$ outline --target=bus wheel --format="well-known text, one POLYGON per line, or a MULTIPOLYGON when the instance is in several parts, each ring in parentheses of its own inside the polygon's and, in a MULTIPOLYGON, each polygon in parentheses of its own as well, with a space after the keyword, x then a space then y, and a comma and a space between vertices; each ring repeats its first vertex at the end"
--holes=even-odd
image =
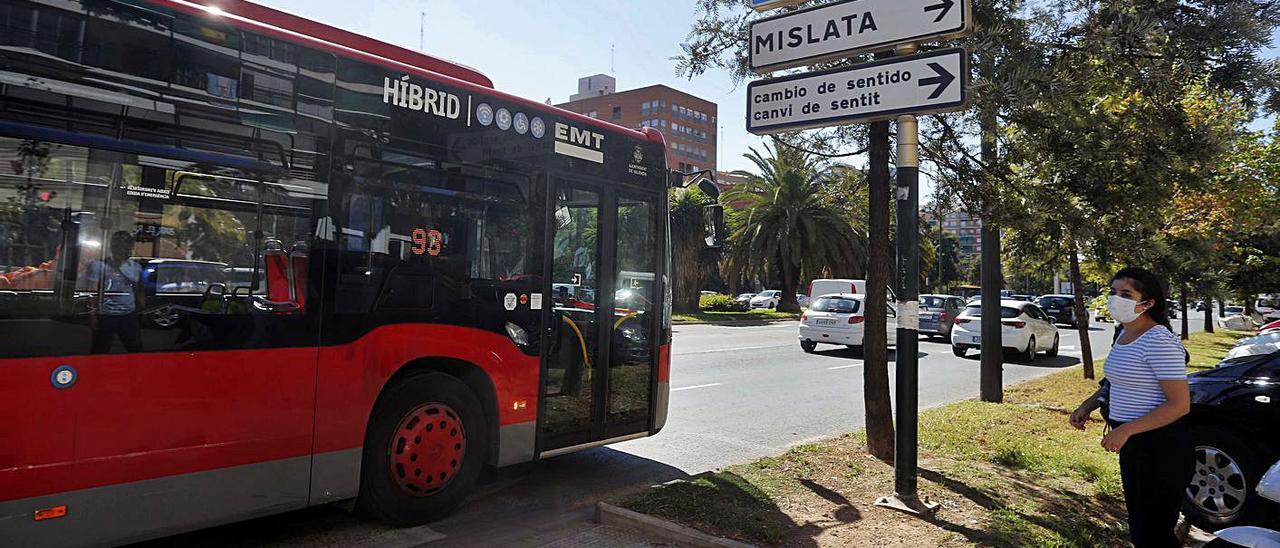
POLYGON ((479 400, 464 383, 448 375, 431 373, 409 377, 388 388, 377 404, 367 432, 363 455, 360 490, 356 505, 362 513, 393 526, 418 525, 442 518, 459 505, 471 491, 479 476, 485 460, 487 427, 479 400))

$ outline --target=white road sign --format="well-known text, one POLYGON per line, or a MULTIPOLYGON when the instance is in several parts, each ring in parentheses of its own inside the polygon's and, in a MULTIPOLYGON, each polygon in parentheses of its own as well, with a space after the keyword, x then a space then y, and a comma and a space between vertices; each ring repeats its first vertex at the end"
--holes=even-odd
POLYGON ((967 99, 968 55, 962 48, 952 48, 912 56, 898 57, 854 66, 751 82, 748 87, 747 128, 752 134, 763 135, 796 130, 892 119, 900 114, 928 114, 962 110, 967 99))
POLYGON ((940 40, 962 36, 971 32, 973 27, 971 0, 846 0, 753 21, 750 26, 749 60, 752 70, 759 73, 811 64, 864 52, 891 49, 894 45, 940 40))

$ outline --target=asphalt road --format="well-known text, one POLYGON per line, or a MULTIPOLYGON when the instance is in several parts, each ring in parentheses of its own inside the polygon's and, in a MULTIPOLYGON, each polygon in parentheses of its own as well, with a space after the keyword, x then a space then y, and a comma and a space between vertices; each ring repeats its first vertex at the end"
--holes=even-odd
MULTIPOLYGON (((422 528, 396 531, 362 520, 330 506, 236 524, 157 541, 152 545, 343 546, 494 546, 586 545, 592 540, 592 503, 621 491, 675 479, 777 453, 796 443, 837 435, 861 427, 864 420, 862 394, 863 361, 842 347, 820 348, 817 354, 803 354, 796 340, 796 322, 753 326, 677 325, 673 350, 669 420, 663 432, 653 437, 492 472, 480 490, 454 516, 422 528)), ((922 339, 920 345, 920 408, 928 408, 978 395, 979 361, 975 350, 966 358, 956 358, 947 343, 922 339)), ((1079 363, 1080 345, 1077 331, 1061 328, 1061 356, 1054 358, 1041 357, 1030 363, 1006 361, 1003 372, 1006 385, 1041 376, 1079 363)), ((1110 347, 1112 325, 1099 324, 1089 333, 1096 357, 1110 347)), ((1192 313, 1191 330, 1199 330, 1201 315, 1192 313)))

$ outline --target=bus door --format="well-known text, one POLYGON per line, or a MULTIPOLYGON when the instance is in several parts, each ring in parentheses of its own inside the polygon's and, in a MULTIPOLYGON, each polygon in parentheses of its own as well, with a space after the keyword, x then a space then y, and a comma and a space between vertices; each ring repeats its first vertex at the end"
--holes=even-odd
POLYGON ((557 180, 550 215, 549 261, 550 299, 543 346, 543 399, 539 445, 543 458, 568 449, 647 433, 652 402, 657 317, 661 311, 655 291, 657 199, 632 196, 607 187, 557 180))

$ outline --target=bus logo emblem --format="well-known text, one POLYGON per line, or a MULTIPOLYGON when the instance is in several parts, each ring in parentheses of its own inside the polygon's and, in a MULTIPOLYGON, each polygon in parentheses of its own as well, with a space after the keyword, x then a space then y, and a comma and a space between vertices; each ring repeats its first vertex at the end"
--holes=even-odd
POLYGON ((555 153, 601 164, 604 163, 603 143, 605 135, 571 126, 557 122, 555 126, 555 153))

